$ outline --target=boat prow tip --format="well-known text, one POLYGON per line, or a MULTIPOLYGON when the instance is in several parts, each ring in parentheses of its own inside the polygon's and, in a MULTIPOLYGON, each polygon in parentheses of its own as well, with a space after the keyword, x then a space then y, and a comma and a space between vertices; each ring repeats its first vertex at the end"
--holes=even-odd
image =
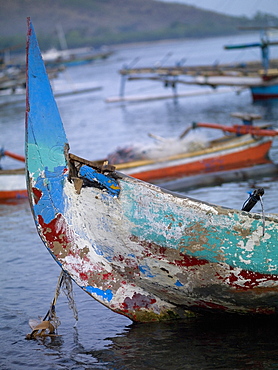
POLYGON ((52 168, 60 166, 65 166, 66 162, 66 154, 65 147, 68 143, 63 125, 48 76, 37 40, 36 34, 30 18, 28 16, 27 21, 28 27, 26 53, 26 159, 26 163, 28 171, 32 166, 32 161, 28 161, 28 157, 35 157, 41 162, 40 166, 41 170, 48 168, 52 168))

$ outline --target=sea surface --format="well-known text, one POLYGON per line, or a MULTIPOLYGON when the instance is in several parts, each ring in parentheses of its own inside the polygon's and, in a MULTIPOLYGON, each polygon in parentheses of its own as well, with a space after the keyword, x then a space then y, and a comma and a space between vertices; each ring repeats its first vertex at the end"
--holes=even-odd
MULTIPOLYGON (((69 369, 73 370, 90 369, 163 369, 167 370, 190 369, 245 369, 278 369, 278 321, 273 319, 258 320, 244 317, 240 319, 212 317, 192 318, 185 322, 142 324, 133 324, 129 319, 114 313, 91 298, 74 284, 73 289, 75 304, 79 314, 76 321, 65 294, 61 292, 56 308, 61 324, 56 337, 27 341, 24 336, 32 331, 28 324, 29 320, 45 316, 53 299, 60 270, 38 237, 27 200, 0 203, 0 369, 69 369)), ((178 99, 143 101, 135 103, 107 103, 105 99, 119 94, 121 81, 118 71, 123 65, 147 66, 160 64, 172 64, 185 58, 185 65, 236 62, 260 59, 260 51, 255 49, 225 51, 222 45, 258 40, 257 35, 244 34, 237 37, 171 41, 117 47, 114 54, 106 60, 87 65, 68 68, 59 78, 75 86, 82 82, 100 86, 101 90, 89 93, 56 98, 71 148, 72 153, 90 159, 99 159, 119 147, 136 143, 150 144, 153 140, 148 133, 168 138, 177 137, 194 121, 225 123, 240 123, 229 115, 234 112, 246 112, 262 115, 262 122, 269 123, 278 128, 278 101, 260 102, 253 103, 248 89, 237 93, 233 90, 212 94, 204 94, 211 89, 196 87, 178 87, 178 91, 192 91, 192 96, 178 99), (202 91, 202 95, 193 95, 197 91, 202 91)), ((241 207, 254 187, 264 187, 264 212, 278 213, 278 188, 277 175, 184 191, 188 196, 237 209, 241 207)), ((24 123, 25 109, 24 102, 0 106, 0 147, 24 155, 24 123)), ((128 81, 125 86, 125 95, 157 95, 167 92, 162 85, 156 82, 128 81)), ((271 159, 278 163, 278 144, 276 139, 270 152, 271 159)), ((12 169, 14 162, 6 158, 2 162, 3 167, 12 169)), ((270 56, 277 57, 278 48, 272 47, 270 56)), ((212 137, 218 133, 204 130, 205 135, 212 137)), ((261 212, 261 206, 257 205, 255 211, 261 212)))

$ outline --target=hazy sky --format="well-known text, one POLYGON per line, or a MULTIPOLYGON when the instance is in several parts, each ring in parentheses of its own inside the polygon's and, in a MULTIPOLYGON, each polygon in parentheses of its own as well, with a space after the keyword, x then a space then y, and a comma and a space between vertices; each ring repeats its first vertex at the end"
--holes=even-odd
POLYGON ((162 1, 183 3, 187 5, 193 5, 197 7, 215 11, 222 13, 238 16, 244 15, 248 17, 252 17, 254 15, 259 11, 272 14, 278 17, 278 0, 160 0, 162 1))

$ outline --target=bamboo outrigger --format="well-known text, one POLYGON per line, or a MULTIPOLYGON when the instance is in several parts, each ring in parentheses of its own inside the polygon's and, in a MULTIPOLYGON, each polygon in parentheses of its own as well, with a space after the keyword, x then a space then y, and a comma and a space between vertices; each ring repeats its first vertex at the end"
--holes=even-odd
MULTIPOLYGON (((125 81, 144 80, 149 80, 161 82, 166 87, 172 87, 173 91, 173 96, 180 96, 177 92, 177 87, 179 84, 192 85, 209 86, 214 89, 220 86, 227 86, 244 89, 246 88, 250 89, 254 100, 274 98, 278 98, 278 59, 269 60, 269 46, 278 45, 278 41, 270 41, 267 36, 267 31, 276 27, 252 28, 247 29, 252 29, 260 30, 261 34, 261 38, 260 42, 236 45, 228 45, 224 47, 226 50, 258 47, 261 49, 262 57, 262 62, 250 62, 234 64, 207 65, 201 66, 187 66, 179 64, 172 66, 165 66, 143 67, 139 68, 133 67, 124 67, 119 72, 122 78, 119 101, 124 100, 124 93, 125 81)), ((115 97, 108 100, 108 102, 116 101, 115 97)))

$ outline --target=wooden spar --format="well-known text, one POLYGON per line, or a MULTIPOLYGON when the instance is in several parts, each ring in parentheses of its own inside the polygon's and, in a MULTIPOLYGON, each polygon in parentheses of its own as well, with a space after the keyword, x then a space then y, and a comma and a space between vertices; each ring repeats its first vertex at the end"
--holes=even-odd
POLYGON ((6 156, 7 156, 16 160, 23 162, 25 162, 25 157, 14 153, 6 150, 5 149, 3 153, 5 157, 6 156))
POLYGON ((241 135, 250 134, 256 136, 267 136, 271 137, 276 136, 278 135, 278 130, 270 129, 264 129, 257 127, 249 125, 238 125, 228 126, 220 124, 214 123, 207 123, 197 122, 193 124, 196 127, 202 127, 218 129, 223 131, 226 132, 236 133, 237 135, 241 135))
POLYGON ((123 102, 128 103, 132 103, 144 101, 162 100, 167 99, 179 98, 183 98, 195 96, 210 95, 224 94, 226 93, 235 92, 236 91, 232 88, 229 87, 225 88, 220 88, 216 90, 200 90, 202 89, 192 91, 180 92, 168 94, 152 95, 144 95, 122 96, 115 96, 106 98, 105 101, 107 103, 121 103, 123 102))
MULTIPOLYGON (((188 66, 171 66, 149 67, 138 67, 124 68, 118 71, 121 75, 132 76, 140 75, 151 76, 157 75, 166 76, 170 76, 189 75, 196 76, 201 75, 212 76, 237 74, 239 76, 246 76, 251 75, 258 72, 262 68, 260 62, 254 61, 252 62, 247 62, 244 66, 241 64, 224 64, 213 66, 215 65, 188 66)), ((278 59, 272 59, 270 62, 270 68, 274 69, 278 69, 278 59)))

